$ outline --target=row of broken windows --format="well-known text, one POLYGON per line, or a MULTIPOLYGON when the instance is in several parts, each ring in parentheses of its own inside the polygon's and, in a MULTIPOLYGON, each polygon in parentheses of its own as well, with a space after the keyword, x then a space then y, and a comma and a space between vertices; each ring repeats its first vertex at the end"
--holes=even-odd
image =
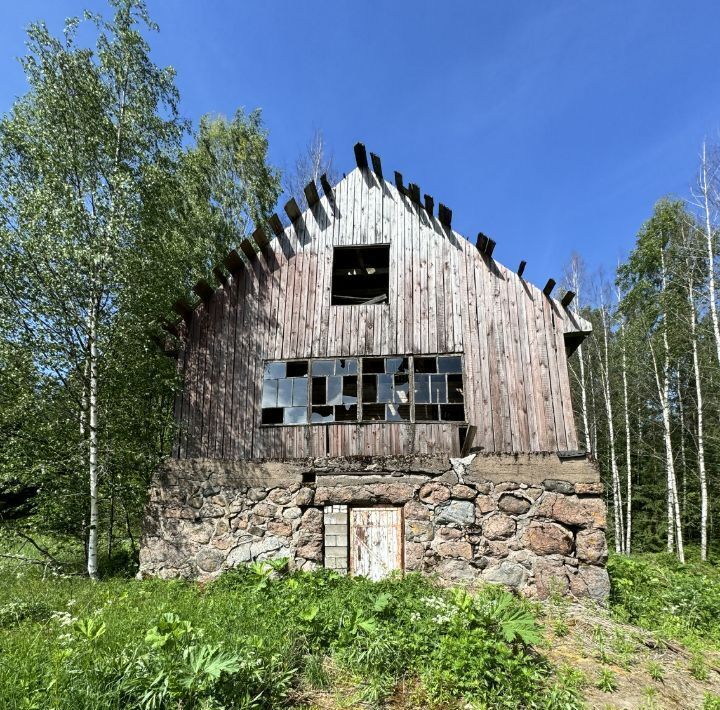
POLYGON ((318 424, 332 422, 373 421, 465 421, 462 369, 462 357, 458 355, 437 355, 439 356, 368 358, 344 358, 269 362, 265 365, 262 398, 262 424, 318 424))

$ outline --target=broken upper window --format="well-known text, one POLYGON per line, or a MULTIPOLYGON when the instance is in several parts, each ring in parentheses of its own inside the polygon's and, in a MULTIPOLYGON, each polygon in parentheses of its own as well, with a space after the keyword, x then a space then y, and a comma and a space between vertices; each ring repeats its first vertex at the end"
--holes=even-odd
POLYGON ((387 244, 380 246, 344 247, 335 247, 333 254, 332 292, 331 305, 351 305, 384 303, 388 302, 389 284, 389 268, 390 248, 387 244))
POLYGON ((440 356, 336 358, 266 363, 264 374, 262 401, 262 424, 318 424, 336 422, 368 422, 377 421, 402 422, 465 421, 462 357, 458 355, 438 355, 440 356))
POLYGON ((278 362, 268 362, 264 368, 262 399, 262 424, 307 424, 308 392, 308 361, 304 361, 278 362))

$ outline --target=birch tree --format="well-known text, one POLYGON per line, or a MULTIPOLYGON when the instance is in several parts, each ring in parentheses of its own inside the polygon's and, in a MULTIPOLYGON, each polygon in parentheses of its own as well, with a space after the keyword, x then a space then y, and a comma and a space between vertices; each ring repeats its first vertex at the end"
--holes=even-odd
POLYGON ((81 415, 80 431, 86 438, 89 503, 87 553, 87 572, 93 578, 97 576, 98 480, 100 467, 99 416, 103 409, 101 383, 104 350, 111 335, 119 288, 128 280, 125 255, 133 249, 133 240, 141 218, 144 168, 178 143, 183 129, 176 112, 177 95, 171 70, 158 68, 149 60, 148 47, 139 29, 154 29, 141 0, 111 0, 114 16, 110 23, 97 15, 84 16, 97 32, 95 50, 78 46, 79 19, 68 20, 62 38, 53 37, 43 23, 32 25, 28 33, 28 54, 22 61, 30 88, 0 124, 0 216, 3 226, 2 258, 7 272, 2 281, 3 297, 13 306, 16 337, 31 346, 38 368, 50 371, 68 387, 75 387, 81 415))
POLYGON ((677 313, 676 288, 671 284, 666 259, 666 252, 670 244, 675 247, 679 234, 679 226, 685 218, 682 203, 662 199, 656 206, 652 218, 644 225, 639 234, 636 246, 626 264, 622 265, 618 271, 619 282, 625 293, 622 309, 645 323, 646 342, 651 359, 657 399, 660 409, 666 480, 666 504, 667 548, 669 552, 676 551, 680 561, 684 563, 684 545, 672 437, 671 367, 673 356, 670 345, 671 316, 677 313))
POLYGON ((720 162, 716 157, 711 159, 706 142, 703 142, 700 160, 700 165, 696 187, 692 193, 692 200, 700 214, 700 220, 704 230, 705 246, 705 258, 707 281, 708 300, 715 346, 716 362, 720 367, 720 323, 718 315, 716 288, 715 284, 716 224, 717 211, 720 200, 720 188, 718 184, 720 177, 720 162))
POLYGON ((334 165, 334 154, 329 148, 323 132, 319 129, 315 129, 311 138, 307 145, 297 158, 293 167, 287 171, 284 181, 284 188, 287 195, 295 198, 301 209, 306 209, 307 203, 304 192, 305 186, 311 181, 316 184, 324 173, 332 186, 338 181, 340 176, 334 165))
POLYGON ((600 358, 600 375, 606 415, 608 435, 609 453, 609 461, 612 478, 614 537, 615 549, 617 553, 623 553, 624 546, 623 505, 619 471, 617 463, 614 418, 610 377, 610 353, 609 349, 610 329, 608 310, 604 297, 601 297, 600 311, 602 322, 602 352, 600 358))

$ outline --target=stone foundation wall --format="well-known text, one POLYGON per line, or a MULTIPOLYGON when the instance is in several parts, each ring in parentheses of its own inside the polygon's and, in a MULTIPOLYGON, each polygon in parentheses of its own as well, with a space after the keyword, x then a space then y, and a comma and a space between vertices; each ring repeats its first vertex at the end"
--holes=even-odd
POLYGON ((473 455, 461 460, 433 456, 323 459, 296 462, 233 462, 203 459, 169 460, 154 478, 146 510, 140 560, 140 575, 208 579, 241 563, 286 556, 295 570, 324 566, 344 572, 348 565, 347 531, 348 507, 387 504, 403 508, 404 569, 432 573, 449 582, 485 581, 505 584, 529 596, 544 598, 553 590, 603 600, 610 590, 606 571, 605 508, 597 468, 585 458, 563 459, 551 454, 509 456, 473 455))

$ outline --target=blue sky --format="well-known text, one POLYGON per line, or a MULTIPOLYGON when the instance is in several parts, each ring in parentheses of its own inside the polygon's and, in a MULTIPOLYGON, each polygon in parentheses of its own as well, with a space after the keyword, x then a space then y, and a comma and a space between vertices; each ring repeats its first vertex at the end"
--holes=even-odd
MULTIPOLYGON (((702 139, 720 139, 720 65, 718 47, 720 3, 647 0, 595 2, 362 2, 251 2, 147 0, 161 33, 150 38, 156 63, 175 66, 184 114, 195 120, 205 112, 232 113, 236 107, 261 107, 270 133, 271 159, 280 167, 289 167, 317 127, 323 131, 341 172, 354 168, 353 145, 359 139, 382 158, 386 174, 396 170, 453 210, 453 226, 471 239, 481 230, 497 240, 496 258, 509 266, 528 260, 527 276, 538 283, 559 275, 572 249, 581 253, 591 268, 602 267, 609 273, 632 245, 635 234, 659 197, 669 193, 686 196, 692 183, 702 139)), ((105 6, 94 0, 25 0, 0 4, 0 111, 8 111, 14 97, 25 91, 23 75, 15 59, 24 52, 24 27, 40 17, 59 33, 65 16, 105 6)))

